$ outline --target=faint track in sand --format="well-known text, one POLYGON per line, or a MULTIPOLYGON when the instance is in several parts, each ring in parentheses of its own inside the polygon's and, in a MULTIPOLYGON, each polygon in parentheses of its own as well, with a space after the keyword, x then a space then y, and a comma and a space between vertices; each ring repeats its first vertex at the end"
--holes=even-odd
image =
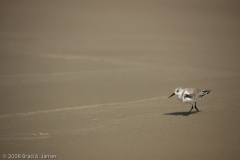
POLYGON ((30 112, 22 113, 11 114, 1 115, 0 118, 5 118, 15 116, 28 116, 41 114, 48 113, 58 112, 72 110, 77 110, 87 108, 99 107, 103 106, 107 106, 122 105, 134 103, 144 102, 156 100, 167 98, 167 96, 162 96, 164 97, 157 97, 146 99, 137 100, 133 101, 126 102, 112 103, 99 104, 93 105, 89 105, 74 107, 63 108, 57 109, 46 110, 30 112))

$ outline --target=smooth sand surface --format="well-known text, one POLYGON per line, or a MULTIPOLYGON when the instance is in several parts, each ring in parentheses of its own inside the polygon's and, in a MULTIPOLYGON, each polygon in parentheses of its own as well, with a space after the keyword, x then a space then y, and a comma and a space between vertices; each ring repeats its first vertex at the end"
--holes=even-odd
POLYGON ((3 154, 51 155, 57 155, 57 159, 103 160, 190 159, 240 159, 240 103, 239 99, 240 89, 240 46, 240 34, 239 3, 235 1, 208 1, 194 2, 186 1, 123 1, 119 2, 107 1, 90 1, 86 2, 78 1, 65 2, 59 1, 1 1, 0 51, 0 160, 3 154), (192 111, 191 115, 185 116, 192 106, 180 102, 174 97, 168 99, 176 87, 188 87, 213 90, 212 92, 197 103, 200 112, 192 111))

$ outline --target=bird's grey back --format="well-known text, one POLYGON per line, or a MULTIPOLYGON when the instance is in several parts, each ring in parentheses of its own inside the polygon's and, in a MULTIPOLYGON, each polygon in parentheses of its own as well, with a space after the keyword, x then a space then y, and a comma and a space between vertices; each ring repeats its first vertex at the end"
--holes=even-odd
POLYGON ((189 92, 189 96, 193 99, 199 99, 208 94, 212 91, 210 90, 204 90, 189 88, 185 88, 184 90, 188 92, 189 92))

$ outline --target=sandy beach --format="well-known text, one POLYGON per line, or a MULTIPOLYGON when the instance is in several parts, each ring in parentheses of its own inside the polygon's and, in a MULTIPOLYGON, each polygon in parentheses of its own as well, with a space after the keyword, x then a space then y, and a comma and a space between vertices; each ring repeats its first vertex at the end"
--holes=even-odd
POLYGON ((193 2, 188 0, 178 1, 127 1, 115 2, 106 0, 100 1, 88 1, 0 1, 0 8, 0 119, 0 159, 13 159, 12 155, 17 154, 18 158, 44 159, 48 158, 64 160, 69 159, 92 160, 154 160, 165 159, 234 160, 240 159, 240 102, 238 96, 240 92, 240 20, 239 1, 209 1, 193 2), (192 106, 179 102, 176 97, 168 98, 173 92, 176 87, 187 87, 212 90, 212 92, 197 103, 200 113, 193 110, 190 116, 185 116, 192 106))

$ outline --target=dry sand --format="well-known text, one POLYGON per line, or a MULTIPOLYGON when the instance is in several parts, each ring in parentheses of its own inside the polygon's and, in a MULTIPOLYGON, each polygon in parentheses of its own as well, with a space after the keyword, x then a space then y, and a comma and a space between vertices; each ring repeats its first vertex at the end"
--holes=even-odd
POLYGON ((57 159, 109 160, 179 159, 240 159, 240 104, 238 96, 240 92, 240 46, 240 34, 239 3, 235 1, 208 1, 194 2, 186 1, 123 1, 119 2, 107 1, 66 1, 1 1, 0 8, 0 109, 0 158, 4 154, 38 154, 57 155, 57 159), (193 111, 189 116, 184 116, 190 109, 190 105, 181 103, 175 97, 167 99, 176 87, 190 87, 214 91, 197 103, 200 112, 193 111))

